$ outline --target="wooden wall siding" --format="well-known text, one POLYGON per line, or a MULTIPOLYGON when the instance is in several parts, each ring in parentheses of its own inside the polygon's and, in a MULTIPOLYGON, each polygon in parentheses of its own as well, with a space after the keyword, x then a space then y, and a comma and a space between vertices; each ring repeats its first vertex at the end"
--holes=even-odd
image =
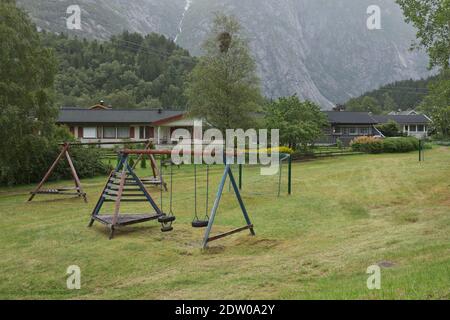
POLYGON ((83 138, 83 127, 79 126, 78 129, 78 136, 79 138, 83 138))
POLYGON ((129 129, 130 131, 129 136, 130 134, 130 138, 133 138, 131 139, 135 138, 135 129, 132 125, 129 129))

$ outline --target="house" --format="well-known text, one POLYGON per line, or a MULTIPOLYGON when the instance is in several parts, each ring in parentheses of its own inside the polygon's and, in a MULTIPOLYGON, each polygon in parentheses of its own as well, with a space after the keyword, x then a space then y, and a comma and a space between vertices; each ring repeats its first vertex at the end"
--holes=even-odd
POLYGON ((375 127, 378 123, 369 113, 365 112, 330 111, 325 111, 330 126, 324 130, 324 134, 322 138, 315 143, 320 144, 336 144, 339 139, 344 145, 348 145, 356 136, 381 136, 382 134, 375 127))
MULTIPOLYGON (((195 120, 187 117, 187 111, 177 110, 149 109, 112 109, 102 104, 98 104, 88 109, 68 107, 61 107, 57 123, 68 126, 73 136, 82 142, 119 142, 125 140, 135 141, 144 140, 151 140, 160 148, 173 144, 171 137, 174 130, 181 128, 187 129, 192 133, 195 120)), ((383 136, 381 132, 375 127, 379 124, 386 123, 391 119, 400 125, 402 131, 408 135, 420 138, 426 137, 431 120, 426 116, 421 114, 401 115, 374 115, 366 112, 324 111, 330 125, 324 131, 324 135, 315 144, 334 145, 339 140, 346 146, 357 136, 383 136)))
POLYGON ((174 130, 180 128, 184 128, 192 132, 194 120, 187 117, 185 111, 156 109, 112 109, 99 104, 88 109, 67 107, 60 108, 57 124, 65 125, 69 127, 70 131, 76 138, 82 142, 119 142, 125 140, 136 141, 149 139, 159 146, 163 145, 172 144, 171 135, 174 130))
POLYGON ((336 144, 338 139, 346 146, 356 137, 361 136, 384 136, 377 128, 377 125, 389 122, 391 120, 397 122, 400 126, 402 132, 409 136, 413 136, 419 138, 423 138, 428 136, 428 132, 431 119, 422 114, 396 115, 373 115, 367 112, 328 111, 325 111, 330 126, 324 130, 324 135, 315 143, 320 144, 336 144))
POLYGON ((400 125, 401 132, 409 136, 413 136, 420 139, 427 137, 430 124, 432 120, 425 115, 421 114, 411 114, 409 115, 373 115, 372 117, 379 123, 386 123, 389 121, 394 121, 400 125))

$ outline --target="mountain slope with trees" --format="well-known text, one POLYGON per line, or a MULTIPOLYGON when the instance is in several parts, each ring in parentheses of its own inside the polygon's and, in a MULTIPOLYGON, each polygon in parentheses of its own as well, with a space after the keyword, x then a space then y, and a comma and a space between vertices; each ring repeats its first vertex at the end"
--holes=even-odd
POLYGON ((184 95, 184 84, 187 75, 196 64, 196 59, 190 56, 189 52, 179 47, 173 41, 155 33, 144 36, 140 34, 127 32, 114 36, 108 41, 89 40, 43 32, 41 36, 44 44, 54 50, 59 64, 58 72, 55 79, 56 101, 58 105, 71 106, 89 106, 102 99, 115 108, 157 108, 162 107, 184 109, 186 105, 186 99, 184 95))
POLYGON ((348 100, 345 104, 347 111, 370 111, 376 113, 388 112, 392 111, 414 109, 418 107, 428 93, 428 87, 430 83, 437 79, 437 75, 426 79, 416 80, 407 80, 395 82, 381 87, 380 88, 366 93, 358 97, 348 100))

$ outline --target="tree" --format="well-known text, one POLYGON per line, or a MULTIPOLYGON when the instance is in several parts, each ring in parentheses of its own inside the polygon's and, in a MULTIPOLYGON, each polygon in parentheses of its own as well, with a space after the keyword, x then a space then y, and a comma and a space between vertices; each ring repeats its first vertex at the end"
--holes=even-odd
POLYGON ((240 33, 241 27, 235 18, 219 14, 215 18, 212 30, 203 46, 205 52, 192 72, 186 91, 190 113, 193 116, 204 118, 209 124, 223 132, 227 129, 248 128, 252 122, 252 112, 257 110, 258 106, 262 101, 259 85, 259 80, 256 74, 256 65, 252 57, 247 43, 240 33))
POLYGON ((375 98, 368 96, 364 96, 361 101, 356 100, 352 100, 347 103, 346 108, 349 111, 367 112, 371 112, 374 114, 381 114, 382 110, 378 102, 375 98))
POLYGON ((430 58, 430 68, 437 66, 447 69, 449 68, 450 54, 450 0, 396 0, 402 9, 407 23, 412 23, 418 29, 416 36, 420 43, 415 45, 416 49, 420 47, 425 48, 430 58))
POLYGON ((383 94, 383 110, 386 111, 395 111, 399 108, 398 107, 394 100, 388 92, 387 92, 383 94))
POLYGON ((377 128, 384 136, 389 137, 396 137, 401 135, 400 131, 400 127, 398 123, 392 120, 387 121, 389 122, 383 124, 377 125, 377 128))
POLYGON ((429 86, 429 93, 422 102, 419 109, 424 113, 432 118, 434 128, 437 134, 442 135, 448 138, 450 137, 450 124, 449 117, 450 95, 450 70, 443 70, 437 79, 431 82, 429 86))
POLYGON ((36 159, 46 149, 41 146, 48 146, 48 141, 53 135, 54 121, 57 111, 52 101, 54 76, 56 72, 56 61, 51 50, 43 47, 35 27, 24 12, 17 8, 14 1, 1 1, 0 6, 0 135, 0 182, 16 183, 26 178, 28 168, 36 163, 36 159))
POLYGON ((436 109, 434 113, 433 114, 433 122, 435 129, 437 132, 437 134, 445 138, 450 138, 450 104, 449 106, 441 108, 436 109))
POLYGON ((280 144, 287 145, 292 148, 299 146, 304 150, 308 149, 308 145, 313 143, 323 134, 323 130, 328 124, 325 114, 320 109, 318 105, 309 101, 300 101, 298 97, 294 96, 280 98, 267 106, 265 118, 268 129, 280 129, 280 144))

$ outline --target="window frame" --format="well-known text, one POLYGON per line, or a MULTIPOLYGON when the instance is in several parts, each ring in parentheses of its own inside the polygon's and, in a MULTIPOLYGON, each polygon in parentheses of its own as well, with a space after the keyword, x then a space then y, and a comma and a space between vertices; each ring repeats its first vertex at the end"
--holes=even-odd
POLYGON ((120 126, 118 127, 116 127, 116 135, 117 139, 130 139, 130 127, 120 126), (122 136, 120 135, 120 131, 121 129, 124 130, 126 129, 126 136, 122 136))
POLYGON ((112 126, 104 126, 103 129, 103 138, 106 139, 116 139, 117 137, 117 128, 112 126), (114 134, 113 138, 112 136, 106 136, 105 132, 108 131, 105 129, 114 129, 114 134))
POLYGON ((83 127, 83 139, 97 139, 97 127, 83 127), (93 136, 91 135, 88 136, 86 133, 90 131, 95 133, 94 134, 93 136))

